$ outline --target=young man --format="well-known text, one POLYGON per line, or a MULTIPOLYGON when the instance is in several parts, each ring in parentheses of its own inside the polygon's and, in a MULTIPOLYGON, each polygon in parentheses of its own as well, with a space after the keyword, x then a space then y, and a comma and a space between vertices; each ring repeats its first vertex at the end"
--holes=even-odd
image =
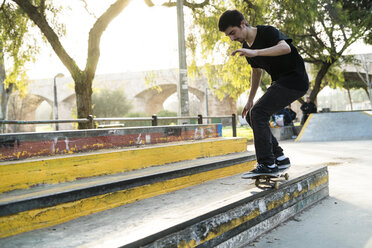
POLYGON ((301 121, 301 125, 304 125, 308 117, 311 113, 315 113, 317 112, 317 108, 315 104, 312 102, 311 101, 310 97, 307 97, 305 102, 301 105, 301 109, 303 113, 302 119, 301 121))
POLYGON ((259 25, 253 28, 247 24, 243 15, 238 10, 228 10, 221 15, 218 24, 219 30, 229 36, 231 40, 241 42, 243 48, 235 50, 231 55, 239 54, 241 56, 245 56, 252 68, 251 85, 248 100, 242 112, 242 117, 246 116, 247 121, 253 129, 255 150, 258 163, 256 167, 251 173, 277 173, 279 169, 289 168, 290 164, 289 158, 285 156, 275 137, 271 134, 269 123, 270 116, 304 95, 308 89, 309 85, 308 77, 305 68, 303 59, 298 53, 296 48, 292 44, 292 40, 275 28, 271 26, 259 25), (271 75, 272 83, 265 94, 255 103, 252 103, 261 80, 262 69, 271 75))

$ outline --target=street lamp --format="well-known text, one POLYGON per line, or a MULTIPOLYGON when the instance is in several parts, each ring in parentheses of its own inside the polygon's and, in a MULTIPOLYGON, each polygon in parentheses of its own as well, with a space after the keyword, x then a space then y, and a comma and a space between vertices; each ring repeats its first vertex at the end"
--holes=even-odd
MULTIPOLYGON (((54 78, 54 103, 53 108, 54 120, 58 120, 58 108, 57 91, 56 82, 56 78, 64 77, 64 74, 60 73, 58 73, 54 78)), ((55 123, 55 130, 57 131, 59 130, 59 126, 58 123, 55 123)))

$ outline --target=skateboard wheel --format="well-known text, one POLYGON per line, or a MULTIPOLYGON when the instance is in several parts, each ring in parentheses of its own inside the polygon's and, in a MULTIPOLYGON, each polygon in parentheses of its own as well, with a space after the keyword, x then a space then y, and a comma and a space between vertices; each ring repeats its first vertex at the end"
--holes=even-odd
POLYGON ((258 187, 260 182, 259 179, 256 179, 255 182, 255 186, 258 187))
POLYGON ((284 176, 286 181, 287 180, 289 179, 289 174, 287 173, 286 172, 284 176))
POLYGON ((277 191, 279 188, 279 183, 277 182, 275 182, 274 187, 277 191))

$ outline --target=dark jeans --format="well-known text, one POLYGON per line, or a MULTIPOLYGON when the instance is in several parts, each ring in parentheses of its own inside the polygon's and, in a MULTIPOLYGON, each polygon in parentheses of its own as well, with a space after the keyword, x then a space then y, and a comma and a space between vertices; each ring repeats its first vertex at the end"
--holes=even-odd
POLYGON ((283 155, 283 149, 279 145, 277 140, 271 133, 269 120, 271 116, 290 104, 291 103, 304 95, 307 91, 299 91, 283 87, 277 83, 273 82, 273 84, 268 88, 266 93, 257 101, 249 112, 246 117, 247 121, 253 129, 255 150, 256 150, 256 156, 258 164, 270 165, 274 164, 276 158, 283 155))

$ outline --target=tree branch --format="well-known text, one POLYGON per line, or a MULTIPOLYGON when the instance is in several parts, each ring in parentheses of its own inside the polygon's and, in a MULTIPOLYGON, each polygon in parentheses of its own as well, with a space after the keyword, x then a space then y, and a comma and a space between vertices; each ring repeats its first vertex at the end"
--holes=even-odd
POLYGON ((118 0, 110 6, 97 20, 92 28, 89 33, 88 48, 88 57, 86 66, 85 71, 88 74, 86 75, 89 79, 94 77, 99 58, 100 54, 100 50, 99 46, 101 37, 103 33, 112 20, 121 13, 122 10, 129 4, 130 0, 118 0))
POLYGON ((156 5, 151 1, 153 0, 144 0, 145 4, 149 7, 152 7, 156 5))
MULTIPOLYGON (((183 3, 183 5, 192 9, 198 8, 202 8, 209 4, 209 1, 211 0, 204 0, 203 2, 199 3, 193 3, 189 2, 186 0, 183 3)), ((176 2, 172 2, 170 1, 167 3, 163 3, 162 6, 168 7, 172 7, 176 6, 176 2)))
POLYGON ((83 2, 85 10, 87 11, 87 13, 96 19, 97 19, 97 16, 93 13, 89 11, 87 2, 85 1, 87 0, 80 0, 83 2))
POLYGON ((51 28, 46 20, 44 15, 38 11, 37 7, 31 4, 30 1, 18 0, 12 0, 17 3, 29 17, 39 28, 45 36, 51 45, 53 49, 62 62, 70 72, 72 76, 76 75, 76 74, 81 72, 75 61, 69 56, 61 44, 57 35, 52 28, 51 28))

